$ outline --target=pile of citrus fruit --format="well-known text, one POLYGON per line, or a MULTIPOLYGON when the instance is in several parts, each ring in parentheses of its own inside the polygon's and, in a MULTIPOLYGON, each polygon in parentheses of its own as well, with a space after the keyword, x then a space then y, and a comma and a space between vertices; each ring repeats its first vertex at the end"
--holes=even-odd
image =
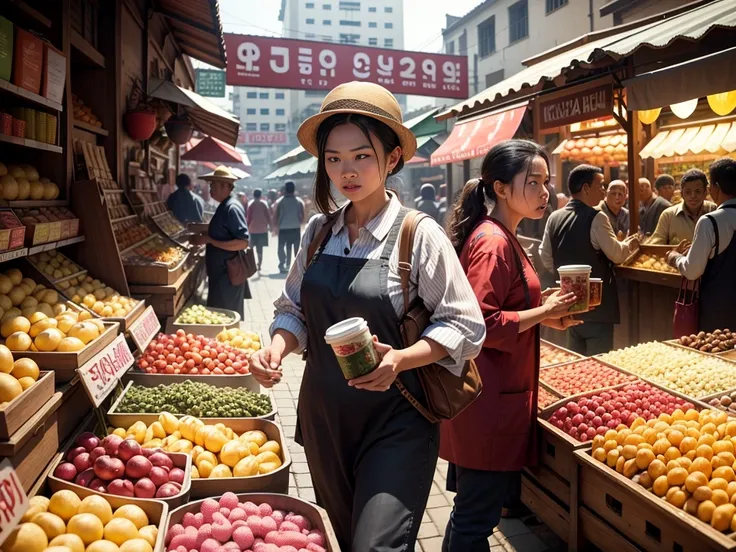
POLYGON ((0 345, 0 407, 13 400, 30 387, 38 380, 40 373, 38 365, 32 359, 26 358, 15 360, 11 351, 4 345, 0 345))
POLYGON ((2 546, 2 552, 41 552, 48 551, 59 552, 68 550, 72 552, 152 552, 158 535, 157 527, 151 524, 146 513, 138 505, 126 504, 114 510, 106 499, 98 495, 92 495, 82 499, 71 490, 62 490, 55 493, 49 498, 37 496, 30 499, 30 506, 21 523, 10 535, 2 546))

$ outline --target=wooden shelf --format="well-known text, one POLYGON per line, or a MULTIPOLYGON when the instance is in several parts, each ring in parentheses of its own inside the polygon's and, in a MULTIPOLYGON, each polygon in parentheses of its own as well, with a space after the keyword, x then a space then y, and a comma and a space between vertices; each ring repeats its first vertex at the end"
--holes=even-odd
POLYGON ((82 54, 91 65, 103 69, 105 68, 105 57, 97 50, 83 37, 76 31, 72 29, 70 38, 71 44, 80 54, 82 54))
POLYGON ((62 200, 14 200, 8 201, 6 200, 1 203, 12 208, 28 208, 51 207, 69 207, 69 202, 66 200, 60 199, 62 200))
POLYGON ((84 131, 94 133, 103 136, 107 137, 109 135, 108 131, 100 127, 95 126, 75 119, 73 123, 74 127, 84 131))
POLYGON ((40 95, 14 85, 8 81, 0 79, 0 91, 4 91, 32 102, 44 107, 52 109, 56 111, 63 111, 63 105, 52 101, 40 95))
POLYGON ((15 5, 19 10, 23 12, 28 16, 35 20, 42 25, 48 28, 52 28, 52 21, 48 18, 42 14, 22 0, 10 0, 10 3, 15 5))
POLYGON ((57 153, 63 153, 63 148, 57 146, 34 140, 26 139, 8 135, 0 134, 0 142, 4 142, 30 148, 57 153))
POLYGON ((111 219, 111 224, 115 224, 128 220, 137 219, 139 215, 135 214, 134 214, 123 217, 122 217, 115 219, 111 219))
POLYGON ((19 258, 30 256, 35 254, 60 248, 69 245, 85 241, 85 236, 78 236, 59 241, 41 244, 27 248, 26 247, 10 251, 0 253, 0 263, 2 263, 19 258))

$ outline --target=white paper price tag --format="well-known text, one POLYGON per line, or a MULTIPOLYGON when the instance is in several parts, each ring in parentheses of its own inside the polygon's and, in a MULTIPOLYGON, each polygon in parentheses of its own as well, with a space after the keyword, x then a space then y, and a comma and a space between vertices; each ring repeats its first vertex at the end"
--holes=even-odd
POLYGON ((7 458, 0 465, 0 544, 2 544, 16 526, 28 508, 28 498, 12 465, 7 458))
POLYGON ((141 316, 137 320, 131 324, 129 331, 133 340, 140 351, 144 351, 153 338, 157 335, 161 328, 161 326, 152 306, 148 306, 141 316))
POLYGON ((115 386, 117 381, 134 362, 134 358, 128 346, 124 336, 120 334, 108 346, 78 369, 78 373, 87 393, 95 407, 99 406, 115 386))

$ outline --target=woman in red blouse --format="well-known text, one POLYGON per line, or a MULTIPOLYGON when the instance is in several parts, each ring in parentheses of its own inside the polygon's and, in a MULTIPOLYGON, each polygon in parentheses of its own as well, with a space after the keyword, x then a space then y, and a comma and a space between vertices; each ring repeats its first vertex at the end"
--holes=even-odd
POLYGON ((484 387, 480 397, 457 417, 441 424, 440 456, 449 461, 447 489, 457 493, 443 543, 443 552, 485 552, 489 550, 488 540, 499 520, 508 484, 523 466, 533 463, 535 459, 537 394, 539 370, 539 340, 538 325, 542 323, 560 329, 579 323, 567 316, 569 307, 575 300, 574 294, 542 293, 538 276, 514 234, 521 220, 543 218, 549 198, 547 185, 549 178, 548 159, 544 150, 535 143, 522 140, 507 140, 493 147, 484 158, 481 171, 482 179, 469 181, 454 206, 448 225, 449 233, 485 317, 487 334, 481 353, 476 359, 484 387), (491 200, 492 210, 489 217, 486 200, 491 200))

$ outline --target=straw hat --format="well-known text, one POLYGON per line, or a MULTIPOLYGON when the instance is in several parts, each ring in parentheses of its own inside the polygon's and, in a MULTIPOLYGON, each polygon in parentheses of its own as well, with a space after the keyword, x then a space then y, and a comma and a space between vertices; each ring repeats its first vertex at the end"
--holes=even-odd
POLYGON ((314 156, 318 157, 317 136, 318 128, 323 121, 333 115, 341 113, 351 113, 363 115, 385 123, 397 134, 402 150, 403 160, 408 161, 413 157, 417 148, 416 138, 410 129, 404 126, 400 106, 395 97, 383 87, 375 83, 355 81, 339 85, 335 88, 325 97, 319 113, 310 117, 304 121, 298 130, 297 137, 304 149, 314 156))
POLYGON ((234 182, 239 179, 231 172, 229 168, 223 165, 220 165, 211 173, 200 176, 199 179, 210 181, 214 180, 234 182))

